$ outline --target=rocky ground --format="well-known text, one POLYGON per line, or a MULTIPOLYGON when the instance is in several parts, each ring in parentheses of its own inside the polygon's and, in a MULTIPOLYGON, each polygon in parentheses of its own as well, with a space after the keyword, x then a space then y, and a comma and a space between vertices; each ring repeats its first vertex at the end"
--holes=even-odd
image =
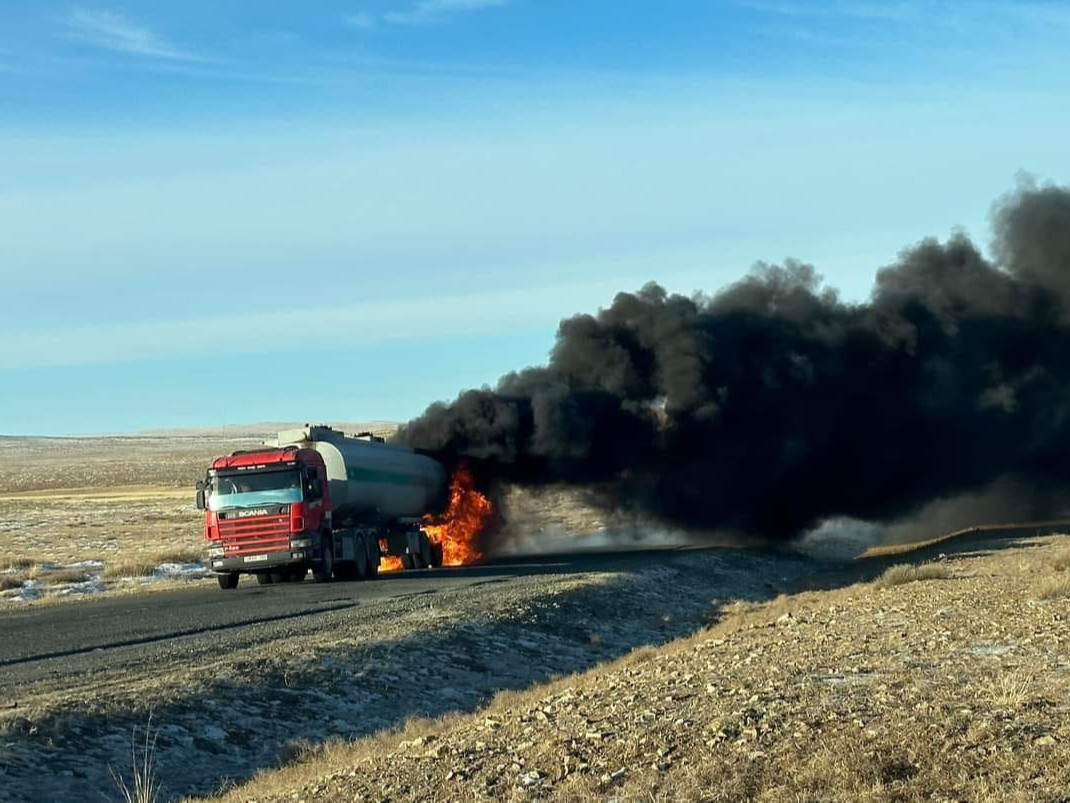
MULTIPOLYGON (((849 584, 852 570, 868 578, 864 564, 816 579, 831 589, 790 594, 767 603, 740 602, 728 608, 724 622, 663 648, 643 648, 620 660, 522 693, 503 694, 475 714, 413 723, 400 731, 335 746, 232 791, 232 800, 456 800, 460 799, 725 800, 1066 800, 1070 798, 1070 553, 1064 535, 1014 541, 987 533, 932 548, 921 571, 891 568, 883 581, 849 584)), ((661 582, 674 588, 677 579, 664 575, 661 582)))

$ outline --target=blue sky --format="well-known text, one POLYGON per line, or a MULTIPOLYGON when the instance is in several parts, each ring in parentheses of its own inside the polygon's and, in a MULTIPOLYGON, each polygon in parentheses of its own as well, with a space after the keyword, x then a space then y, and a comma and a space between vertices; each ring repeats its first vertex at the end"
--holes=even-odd
POLYGON ((560 317, 607 304, 615 291, 657 279, 674 291, 716 290, 759 260, 805 259, 852 300, 866 298, 874 271, 912 241, 962 228, 987 244, 990 204, 1024 172, 1063 183, 1070 180, 1069 54, 1070 3, 737 0, 396 0, 336 2, 0 2, 0 433, 81 433, 288 419, 406 419, 431 402, 545 357, 560 317))

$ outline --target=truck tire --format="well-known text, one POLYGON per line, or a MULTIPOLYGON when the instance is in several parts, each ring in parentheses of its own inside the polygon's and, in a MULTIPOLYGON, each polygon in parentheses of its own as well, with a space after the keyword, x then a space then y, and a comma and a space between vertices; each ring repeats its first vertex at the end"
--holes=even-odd
POLYGON ((433 558, 433 544, 426 536, 421 539, 418 568, 428 568, 432 566, 433 558))
POLYGON ((220 588, 226 590, 231 590, 237 588, 239 582, 240 576, 237 572, 217 574, 217 580, 220 588))
POLYGON ((371 546, 368 560, 367 571, 367 579, 375 579, 378 577, 381 560, 381 555, 378 540, 376 539, 371 546))
POLYGON ((443 566, 444 558, 443 551, 443 547, 441 543, 433 542, 431 548, 431 566, 434 568, 439 568, 443 566))
POLYGON ((414 569, 416 565, 416 556, 405 552, 401 557, 403 569, 408 570, 414 569))
POLYGON ((260 585, 268 585, 274 583, 274 577, 269 573, 265 573, 261 572, 256 574, 257 582, 260 585))
MULTIPOLYGON (((368 574, 368 567, 369 561, 366 549, 358 548, 356 558, 353 564, 353 575, 355 580, 361 581, 365 580, 368 574)), ((363 546, 361 543, 357 546, 363 546)))
POLYGON ((288 574, 287 581, 293 583, 303 583, 307 573, 307 567, 301 566, 303 567, 293 568, 288 574))
POLYGON ((321 546, 321 559, 318 563, 314 564, 312 570, 315 583, 325 583, 329 582, 333 579, 335 564, 334 566, 333 540, 330 535, 322 535, 321 546))

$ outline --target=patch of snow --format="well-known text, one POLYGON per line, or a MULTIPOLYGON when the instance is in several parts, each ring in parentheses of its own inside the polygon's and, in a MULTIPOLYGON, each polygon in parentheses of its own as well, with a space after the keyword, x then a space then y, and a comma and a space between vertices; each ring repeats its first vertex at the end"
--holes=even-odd
POLYGON ((58 596, 66 596, 74 594, 88 594, 99 593, 105 589, 104 581, 100 575, 93 575, 82 581, 74 583, 59 588, 54 592, 58 596))
POLYGON ((19 589, 15 589, 8 592, 8 599, 17 602, 30 602, 39 598, 43 595, 43 590, 39 582, 35 580, 26 580, 19 589))
POLYGON ((86 560, 70 564, 65 568, 86 570, 87 572, 95 570, 102 570, 105 564, 103 560, 86 560))
POLYGON ((157 580, 172 579, 195 578, 206 576, 208 571, 202 562, 192 562, 190 563, 167 563, 157 566, 153 572, 152 577, 157 580))

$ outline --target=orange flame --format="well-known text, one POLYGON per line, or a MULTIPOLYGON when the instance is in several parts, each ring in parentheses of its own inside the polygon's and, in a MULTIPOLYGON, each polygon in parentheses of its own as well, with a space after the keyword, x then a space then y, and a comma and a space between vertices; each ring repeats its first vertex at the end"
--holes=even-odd
POLYGON ((400 557, 385 554, 381 556, 379 572, 387 572, 398 571, 402 569, 403 565, 400 557))
POLYGON ((467 467, 460 465, 451 476, 449 504, 446 511, 439 515, 425 515, 423 529, 433 542, 441 545, 443 556, 443 565, 450 566, 469 565, 481 561, 485 556, 479 540, 493 512, 493 506, 490 500, 476 488, 475 479, 467 467))

